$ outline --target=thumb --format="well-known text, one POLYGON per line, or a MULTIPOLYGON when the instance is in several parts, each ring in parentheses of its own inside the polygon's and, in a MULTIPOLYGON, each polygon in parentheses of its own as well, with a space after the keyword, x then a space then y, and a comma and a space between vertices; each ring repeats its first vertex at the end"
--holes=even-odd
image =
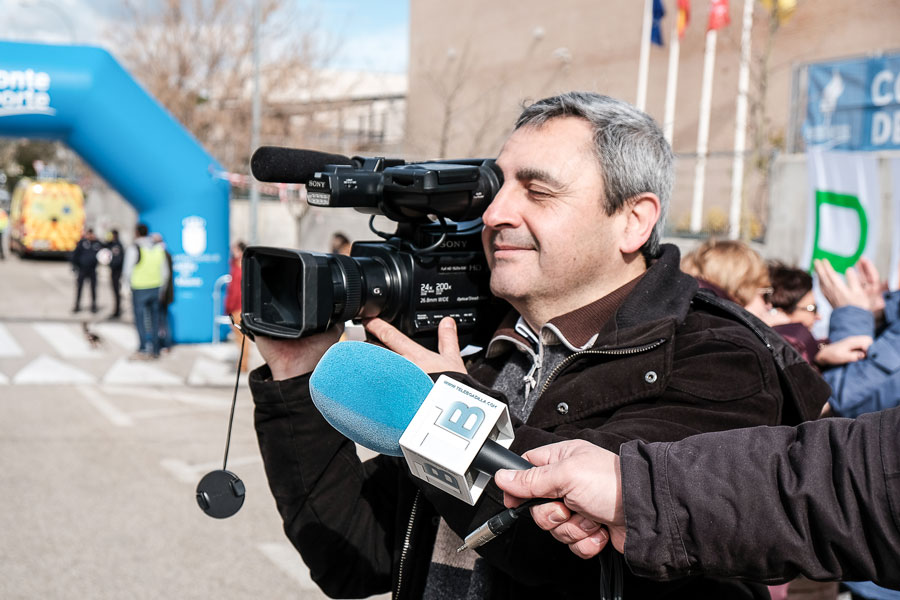
POLYGON ((454 357, 459 356, 460 352, 455 320, 451 317, 445 317, 439 322, 438 333, 438 350, 441 355, 447 357, 447 356, 454 357))
POLYGON ((442 357, 455 363, 454 370, 464 373, 466 372, 465 364, 461 356, 457 331, 457 327, 455 321, 452 317, 445 317, 440 321, 438 329, 438 352, 442 357))
POLYGON ((550 465, 521 470, 512 470, 500 469, 495 475, 495 482, 498 487, 511 496, 524 499, 533 498, 556 498, 561 497, 560 488, 556 479, 556 469, 550 465))

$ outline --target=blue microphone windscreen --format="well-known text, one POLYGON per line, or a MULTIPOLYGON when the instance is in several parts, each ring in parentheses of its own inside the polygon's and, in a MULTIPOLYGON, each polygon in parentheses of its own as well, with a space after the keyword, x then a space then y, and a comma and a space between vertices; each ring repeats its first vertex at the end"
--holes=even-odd
POLYGON ((318 363, 310 378, 310 391, 313 402, 325 419, 344 436, 369 449, 392 456, 402 456, 399 439, 433 386, 431 378, 415 364, 390 350, 364 342, 347 341, 334 344, 318 363))

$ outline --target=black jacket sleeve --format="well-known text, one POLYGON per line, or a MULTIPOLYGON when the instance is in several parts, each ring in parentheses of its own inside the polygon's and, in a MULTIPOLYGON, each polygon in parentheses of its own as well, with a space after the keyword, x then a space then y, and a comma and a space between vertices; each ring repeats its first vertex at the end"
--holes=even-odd
POLYGON ((897 566, 900 546, 900 408, 862 416, 858 420, 830 419, 802 424, 797 427, 763 427, 695 436, 679 442, 648 444, 633 440, 620 448, 627 533, 624 557, 637 575, 666 580, 696 574, 745 578, 773 583, 788 581, 800 573, 813 580, 871 580, 886 586, 900 587, 900 570, 897 566))
POLYGON ((392 457, 378 456, 365 462, 359 461, 354 444, 331 427, 320 414, 310 399, 307 375, 284 381, 269 381, 270 371, 266 365, 250 373, 250 385, 255 405, 255 426, 268 481, 284 524, 285 532, 310 569, 312 579, 330 596, 343 598, 367 596, 390 591, 395 530, 394 519, 398 510, 409 512, 409 507, 397 507, 398 463, 392 457))

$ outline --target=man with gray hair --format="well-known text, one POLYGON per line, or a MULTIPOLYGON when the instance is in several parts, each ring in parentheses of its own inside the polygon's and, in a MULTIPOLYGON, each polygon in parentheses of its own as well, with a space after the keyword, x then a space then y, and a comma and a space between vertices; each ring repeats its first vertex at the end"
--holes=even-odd
MULTIPOLYGON (((366 321, 366 329, 387 347, 409 358, 429 373, 446 373, 507 403, 516 428, 512 450, 518 453, 556 441, 580 438, 615 452, 625 440, 672 441, 705 431, 796 422, 816 416, 828 397, 828 388, 804 362, 774 341, 780 363, 751 328, 765 337, 766 327, 735 306, 712 304, 697 292, 697 282, 680 271, 678 249, 659 240, 673 182, 673 154, 655 121, 626 103, 599 94, 574 92, 535 102, 524 110, 497 158, 504 183, 484 214, 483 245, 491 271, 491 291, 513 307, 485 350, 463 362, 453 320, 446 317, 439 326, 439 353, 427 351, 380 318, 366 321), (788 390, 778 383, 785 376, 795 384, 788 390)), ((333 331, 291 342, 256 338, 267 365, 250 374, 258 435, 269 481, 287 531, 323 591, 337 597, 357 597, 394 590, 395 598, 599 598, 601 569, 598 561, 582 561, 528 519, 520 519, 509 532, 479 548, 456 554, 461 538, 504 509, 502 493, 491 483, 473 508, 411 476, 403 461, 383 455, 361 463, 352 443, 330 427, 309 400, 308 374, 341 332, 333 331)), ((655 583, 627 575, 624 587, 629 597, 769 598, 765 586, 700 576, 675 583, 655 583)), ((600 539, 600 525, 584 518, 577 524, 600 539)))

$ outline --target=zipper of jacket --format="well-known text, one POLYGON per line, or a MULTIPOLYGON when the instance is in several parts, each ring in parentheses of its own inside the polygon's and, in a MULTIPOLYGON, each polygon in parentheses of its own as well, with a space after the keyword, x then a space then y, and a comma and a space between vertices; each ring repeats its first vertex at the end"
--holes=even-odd
POLYGON ((538 399, 542 397, 547 388, 554 378, 564 368, 570 364, 576 359, 586 355, 596 355, 615 356, 632 355, 642 353, 657 348, 666 342, 666 338, 661 338, 657 340, 640 346, 624 348, 612 349, 594 349, 581 351, 573 354, 567 357, 553 369, 541 389, 538 399))
POLYGON ((403 578, 403 570, 409 549, 411 536, 419 502, 421 491, 417 490, 411 510, 410 518, 407 527, 404 539, 398 570, 398 578, 397 587, 393 595, 393 599, 397 600, 401 597, 400 593, 402 588, 403 578))

